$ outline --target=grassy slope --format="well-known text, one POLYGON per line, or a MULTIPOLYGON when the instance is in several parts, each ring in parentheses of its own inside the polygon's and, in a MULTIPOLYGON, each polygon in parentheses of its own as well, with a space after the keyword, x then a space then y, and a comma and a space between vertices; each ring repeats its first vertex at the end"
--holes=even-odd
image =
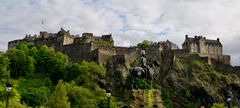
POLYGON ((20 94, 24 92, 29 88, 33 88, 48 87, 50 90, 52 87, 52 86, 51 82, 49 78, 46 78, 38 76, 28 76, 30 77, 21 78, 20 77, 19 82, 17 86, 16 87, 18 91, 20 94))

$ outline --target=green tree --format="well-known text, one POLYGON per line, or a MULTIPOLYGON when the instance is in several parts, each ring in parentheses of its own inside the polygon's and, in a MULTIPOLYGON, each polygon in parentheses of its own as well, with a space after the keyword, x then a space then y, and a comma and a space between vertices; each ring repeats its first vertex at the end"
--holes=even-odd
MULTIPOLYGON (((44 46, 40 46, 38 50, 36 55, 34 56, 34 60, 35 59, 37 64, 36 67, 36 71, 39 73, 45 74, 49 72, 49 70, 53 70, 51 69, 52 67, 52 62, 51 64, 52 59, 54 56, 54 52, 49 49, 46 45, 42 45, 44 46)), ((36 52, 36 48, 35 51, 33 52, 36 52)))
POLYGON ((76 108, 94 108, 98 105, 95 104, 97 103, 96 100, 96 96, 93 96, 95 95, 91 92, 92 91, 86 88, 72 85, 71 84, 68 88, 68 94, 69 100, 71 103, 71 107, 76 108))
POLYGON ((28 90, 21 95, 21 101, 25 103, 29 106, 34 107, 40 106, 47 102, 48 98, 49 90, 46 88, 29 88, 28 90))
POLYGON ((67 73, 64 79, 67 81, 70 81, 77 78, 81 73, 81 69, 79 64, 78 63, 74 63, 73 65, 67 67, 67 70, 66 68, 67 73))
POLYGON ((53 93, 49 98, 48 102, 47 103, 47 107, 52 108, 70 108, 70 102, 68 102, 67 92, 66 90, 66 86, 65 86, 63 81, 61 80, 59 80, 54 92, 53 93))
POLYGON ((142 42, 137 44, 137 47, 144 49, 148 47, 149 47, 149 46, 151 43, 151 41, 147 40, 146 40, 142 41, 142 42))
POLYGON ((77 86, 73 81, 70 83, 66 83, 67 91, 69 99, 69 100, 71 103, 71 107, 74 108, 94 108, 98 107, 101 101, 102 100, 106 98, 106 94, 105 90, 98 87, 95 87, 98 89, 92 90, 83 86, 77 86))
POLYGON ((55 83, 60 79, 63 79, 65 74, 66 74, 65 71, 68 64, 68 62, 69 60, 67 56, 62 53, 58 52, 55 52, 53 56, 53 57, 50 58, 50 62, 49 65, 52 66, 48 68, 49 73, 50 71, 50 76, 51 80, 55 83))
POLYGON ((36 69, 37 73, 44 74, 42 75, 50 76, 51 80, 56 84, 59 79, 63 79, 65 74, 64 71, 66 69, 69 60, 67 56, 59 52, 55 52, 51 49, 50 49, 45 45, 41 46, 40 45, 38 51, 35 47, 31 48, 30 53, 36 55, 33 55, 33 56, 36 61, 36 69))
POLYGON ((83 86, 94 90, 97 85, 99 84, 96 84, 100 81, 104 82, 105 75, 106 69, 100 66, 94 62, 89 62, 83 61, 79 64, 80 66, 80 72, 81 72, 79 76, 75 79, 75 82, 79 85, 83 85, 83 86))
POLYGON ((24 43, 19 43, 21 44, 17 45, 16 49, 24 51, 27 56, 29 53, 29 47, 28 43, 22 42, 24 43))
POLYGON ((5 56, 0 56, 0 75, 3 76, 1 75, 6 74, 7 75, 8 74, 7 71, 10 63, 8 58, 5 56))
POLYGON ((31 57, 26 55, 26 53, 24 51, 16 49, 11 49, 7 51, 7 55, 9 59, 10 63, 9 68, 10 66, 10 75, 14 77, 17 76, 24 76, 34 73, 35 67, 34 63, 34 59, 31 57))

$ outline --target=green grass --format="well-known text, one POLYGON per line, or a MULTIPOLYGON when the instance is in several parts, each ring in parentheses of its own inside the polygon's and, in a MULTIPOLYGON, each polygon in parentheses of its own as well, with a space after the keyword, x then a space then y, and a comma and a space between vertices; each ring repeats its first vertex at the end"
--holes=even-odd
POLYGON ((49 78, 47 78, 36 76, 30 76, 32 77, 28 77, 20 79, 19 80, 19 84, 17 85, 17 89, 20 94, 24 92, 29 88, 34 88, 47 87, 51 89, 52 87, 52 86, 51 82, 49 78))
POLYGON ((207 63, 202 60, 198 59, 193 59, 192 61, 191 59, 191 64, 194 66, 196 66, 200 68, 202 68, 206 67, 207 63))
POLYGON ((105 46, 112 46, 111 42, 105 41, 101 39, 95 39, 95 42, 98 44, 105 46))

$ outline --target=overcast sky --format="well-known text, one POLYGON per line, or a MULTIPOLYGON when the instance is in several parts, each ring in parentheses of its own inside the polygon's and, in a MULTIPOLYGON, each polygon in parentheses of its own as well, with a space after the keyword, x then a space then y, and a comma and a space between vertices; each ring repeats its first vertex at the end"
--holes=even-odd
POLYGON ((71 34, 81 34, 84 32, 91 32, 97 35, 108 34, 112 33, 116 44, 120 46, 126 46, 135 45, 143 40, 160 41, 164 41, 168 39, 181 47, 187 33, 189 36, 202 35, 210 39, 216 39, 219 37, 223 45, 224 53, 231 55, 231 61, 233 65, 240 65, 240 10, 240 0, 0 0, 0 50, 6 51, 8 41, 23 38, 27 34, 39 34, 39 31, 45 31, 54 33, 59 31, 61 27, 70 31, 71 34), (42 26, 42 19, 44 23, 42 26))

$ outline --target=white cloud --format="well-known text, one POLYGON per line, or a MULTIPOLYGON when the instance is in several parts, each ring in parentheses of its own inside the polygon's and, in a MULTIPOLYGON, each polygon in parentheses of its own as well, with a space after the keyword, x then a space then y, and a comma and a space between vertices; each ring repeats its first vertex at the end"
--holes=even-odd
POLYGON ((0 44, 0 50, 7 50, 7 41, 23 38, 25 34, 37 34, 41 30, 45 30, 49 32, 56 32, 62 27, 69 29, 71 34, 80 34, 84 32, 92 32, 97 35, 113 33, 116 44, 126 46, 133 45, 145 39, 155 41, 159 41, 168 39, 176 43, 180 46, 184 40, 185 34, 189 34, 191 36, 198 35, 202 35, 212 39, 220 38, 223 45, 225 53, 232 55, 232 63, 235 65, 240 65, 239 47, 240 45, 240 36, 238 31, 240 31, 240 21, 239 23, 240 13, 237 11, 240 9, 238 5, 240 2, 239 0, 181 0, 128 0, 70 0, 41 0, 37 1, 31 0, 26 0, 22 1, 16 0, 2 0, 0 6, 0 35, 1 39, 0 44), (44 21, 44 25, 41 24, 42 18, 44 21))

